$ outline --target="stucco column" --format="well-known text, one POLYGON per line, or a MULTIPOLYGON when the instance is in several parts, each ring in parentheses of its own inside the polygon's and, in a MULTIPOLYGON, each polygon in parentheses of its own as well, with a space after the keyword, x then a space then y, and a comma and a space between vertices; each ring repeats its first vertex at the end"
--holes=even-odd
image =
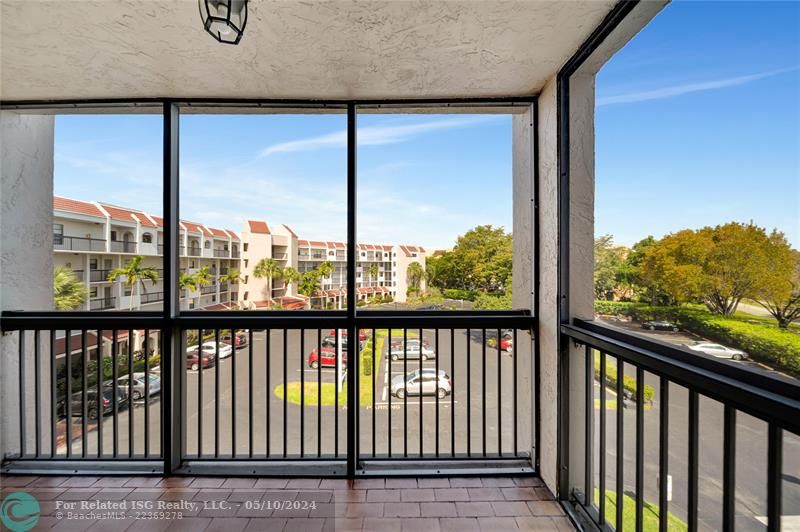
MULTIPOLYGON (((24 115, 2 110, 0 114, 0 158, 2 175, 0 181, 0 227, 0 307, 4 310, 53 310, 53 245, 52 232, 53 210, 53 159, 54 117, 49 115, 24 115)), ((33 405, 33 386, 26 386, 25 392, 19 389, 19 337, 17 333, 6 333, 0 339, 0 414, 3 418, 0 433, 0 457, 19 454, 20 404, 21 393, 25 393, 27 405, 33 405)), ((26 382, 33 383, 33 334, 27 338, 25 354, 26 382)), ((34 420, 33 409, 28 407, 26 414, 27 433, 32 434, 34 420)), ((41 376, 49 382, 50 376, 49 366, 43 365, 41 376)), ((48 390, 42 390, 43 404, 49 404, 50 396, 48 390)), ((50 419, 43 415, 42 423, 49 423, 50 419)), ((29 436, 28 445, 33 445, 33 439, 29 436)))

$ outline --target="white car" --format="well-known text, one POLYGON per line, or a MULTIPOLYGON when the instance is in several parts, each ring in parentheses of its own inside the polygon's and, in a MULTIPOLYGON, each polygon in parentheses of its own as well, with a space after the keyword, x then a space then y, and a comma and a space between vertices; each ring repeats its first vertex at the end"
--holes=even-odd
POLYGON ((700 343, 688 346, 689 349, 721 358, 724 358, 736 360, 748 359, 748 354, 740 350, 727 347, 720 344, 712 343, 700 343))
POLYGON ((420 349, 420 339, 409 339, 405 348, 402 339, 398 341, 393 341, 390 347, 390 356, 391 360, 396 361, 403 358, 410 359, 419 359, 420 357, 424 360, 432 359, 436 357, 435 351, 428 346, 426 342, 423 342, 420 349))
MULTIPOLYGON (((217 344, 213 341, 209 341, 202 344, 202 352, 204 356, 217 356, 217 344)), ((231 345, 220 342, 218 355, 219 359, 227 358, 232 355, 233 349, 231 345)), ((198 350, 198 346, 193 346, 187 349, 187 354, 193 354, 198 350)))
POLYGON ((420 375, 420 370, 415 370, 405 375, 398 375, 392 378, 391 383, 391 394, 401 399, 408 395, 437 395, 441 400, 451 393, 451 380, 444 370, 439 370, 437 375, 436 370, 432 368, 424 368, 420 375))

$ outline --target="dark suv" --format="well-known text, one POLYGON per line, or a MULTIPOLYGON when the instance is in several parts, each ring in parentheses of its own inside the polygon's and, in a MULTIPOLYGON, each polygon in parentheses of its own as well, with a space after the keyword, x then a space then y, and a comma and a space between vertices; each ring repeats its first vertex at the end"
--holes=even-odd
MULTIPOLYGON (((114 388, 110 386, 105 386, 102 392, 102 415, 113 413, 113 394, 115 389, 117 394, 117 409, 122 410, 128 406, 128 397, 124 390, 118 387, 114 388)), ((91 388, 86 391, 87 414, 89 420, 93 421, 98 419, 98 414, 101 410, 97 400, 97 392, 96 388, 91 388)), ((83 396, 82 392, 72 393, 71 410, 72 417, 79 417, 83 415, 83 396)), ((62 400, 59 404, 59 412, 62 417, 66 417, 66 403, 62 400)))

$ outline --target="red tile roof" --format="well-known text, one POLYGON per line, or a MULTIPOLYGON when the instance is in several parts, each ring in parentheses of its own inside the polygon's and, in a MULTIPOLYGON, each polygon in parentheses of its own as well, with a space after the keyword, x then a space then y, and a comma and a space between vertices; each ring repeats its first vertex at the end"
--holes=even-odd
POLYGON ((74 200, 57 196, 53 196, 53 205, 54 209, 63 211, 92 216, 105 218, 105 216, 97 206, 89 202, 74 200))
POLYGON ((224 230, 216 228, 210 227, 208 228, 212 235, 216 237, 228 238, 228 235, 224 230))
POLYGON ((189 232, 199 233, 203 234, 207 236, 212 236, 212 233, 200 224, 183 220, 180 222, 186 227, 189 232))
POLYGON ((158 227, 163 227, 163 218, 158 216, 151 215, 151 219, 152 217, 155 221, 158 227))
POLYGON ((146 217, 142 211, 136 211, 112 205, 101 203, 100 205, 108 212, 112 220, 130 222, 134 222, 138 219, 143 226, 152 227, 156 226, 146 217))
POLYGON ((297 236, 291 228, 285 224, 282 224, 285 229, 294 237, 296 238, 297 236))
POLYGON ((271 234, 267 223, 263 221, 253 220, 247 220, 248 225, 251 233, 264 234, 271 234))

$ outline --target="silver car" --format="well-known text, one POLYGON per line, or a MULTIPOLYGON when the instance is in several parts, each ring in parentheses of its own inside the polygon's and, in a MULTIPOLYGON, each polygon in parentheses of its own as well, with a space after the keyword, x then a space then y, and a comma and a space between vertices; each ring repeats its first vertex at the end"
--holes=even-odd
POLYGON ((735 360, 743 360, 748 358, 748 354, 741 350, 731 348, 715 343, 700 343, 688 346, 689 349, 717 357, 735 360))
POLYGON ((393 342, 390 348, 390 356, 391 360, 396 361, 403 358, 410 359, 419 359, 420 357, 424 360, 432 359, 436 357, 436 352, 423 342, 421 343, 419 339, 407 339, 405 350, 401 339, 399 342, 393 342))
POLYGON ((444 398, 451 393, 451 380, 444 370, 439 370, 438 375, 436 374, 436 370, 432 368, 424 368, 420 374, 419 368, 405 375, 398 375, 392 378, 390 392, 395 396, 402 399, 407 395, 438 395, 439 398, 444 398))
MULTIPOLYGON (((145 397, 146 392, 145 387, 145 372, 135 372, 133 375, 133 389, 132 394, 128 388, 129 384, 129 376, 124 376, 117 379, 117 383, 118 387, 129 393, 128 396, 135 400, 139 400, 145 397)), ((149 385, 148 389, 151 396, 160 392, 160 379, 158 375, 151 373, 149 375, 149 385)))

